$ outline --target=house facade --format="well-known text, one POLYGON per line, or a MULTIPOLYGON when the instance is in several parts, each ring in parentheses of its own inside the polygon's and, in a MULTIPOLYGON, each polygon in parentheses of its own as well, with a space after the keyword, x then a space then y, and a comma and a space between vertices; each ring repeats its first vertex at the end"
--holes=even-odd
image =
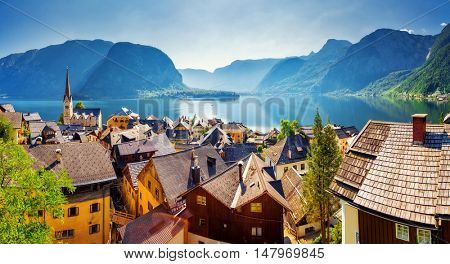
POLYGON ((106 243, 110 243, 111 210, 110 185, 117 178, 111 163, 109 151, 107 150, 97 142, 90 142, 88 143, 71 143, 46 145, 26 146, 25 148, 30 155, 35 161, 35 166, 56 171, 65 170, 72 179, 72 185, 77 188, 74 193, 67 193, 68 204, 63 205, 64 212, 64 216, 63 220, 55 218, 51 214, 44 211, 40 212, 41 217, 54 229, 54 243, 69 243, 73 244, 82 243, 90 243, 95 244, 106 243))
POLYGON ((354 140, 344 158, 341 166, 330 187, 330 191, 340 199, 342 208, 343 243, 449 243, 450 233, 449 225, 450 207, 449 183, 450 175, 450 151, 449 124, 442 125, 426 124, 426 114, 417 114, 412 116, 412 123, 400 123, 377 121, 369 121, 358 136, 354 140))

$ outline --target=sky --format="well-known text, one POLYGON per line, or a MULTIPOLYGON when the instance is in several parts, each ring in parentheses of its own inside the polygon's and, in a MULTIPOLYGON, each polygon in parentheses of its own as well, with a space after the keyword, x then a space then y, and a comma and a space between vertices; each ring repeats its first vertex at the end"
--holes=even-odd
POLYGON ((318 51, 329 38, 344 39, 356 43, 364 36, 380 28, 389 28, 408 31, 413 34, 432 35, 439 33, 445 24, 450 21, 450 0, 413 0, 409 1, 395 0, 372 1, 366 0, 271 0, 215 0, 211 1, 189 0, 132 0, 122 1, 78 0, 0 0, 0 57, 63 42, 69 39, 101 39, 117 42, 124 41, 157 47, 169 55, 178 69, 191 68, 211 70, 227 65, 238 59, 278 58, 308 54, 312 51, 318 51))

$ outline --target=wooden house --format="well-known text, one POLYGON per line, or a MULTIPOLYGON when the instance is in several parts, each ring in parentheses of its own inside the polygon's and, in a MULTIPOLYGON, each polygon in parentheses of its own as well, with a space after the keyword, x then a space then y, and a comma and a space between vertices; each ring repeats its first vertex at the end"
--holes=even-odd
POLYGON ((256 155, 252 154, 244 160, 234 164, 225 171, 203 182, 196 181, 196 166, 192 167, 193 181, 196 186, 182 195, 186 202, 186 207, 192 215, 189 219, 189 243, 283 243, 284 234, 283 227, 283 218, 285 211, 290 210, 290 206, 281 193, 280 182, 275 180, 265 169, 263 161, 256 155))
POLYGON ((401 123, 377 121, 370 120, 351 144, 344 158, 341 166, 330 187, 330 191, 340 199, 342 207, 342 225, 343 243, 362 243, 367 244, 390 243, 450 243, 450 149, 449 124, 442 125, 426 124, 426 114, 417 114, 412 116, 412 123, 401 123))

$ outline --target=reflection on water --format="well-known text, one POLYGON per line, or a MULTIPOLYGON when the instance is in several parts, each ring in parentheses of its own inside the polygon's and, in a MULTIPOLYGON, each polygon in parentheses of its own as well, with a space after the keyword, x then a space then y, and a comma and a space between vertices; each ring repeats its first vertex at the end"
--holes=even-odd
MULTIPOLYGON (((437 122, 441 113, 450 112, 450 102, 442 103, 412 100, 377 97, 360 98, 354 97, 335 97, 304 95, 284 95, 279 97, 255 96, 242 96, 237 99, 208 100, 204 99, 176 99, 162 98, 143 100, 136 99, 96 101, 85 101, 86 107, 101 107, 103 115, 103 123, 107 117, 122 107, 126 107, 138 113, 143 117, 152 114, 158 117, 168 116, 173 119, 181 115, 191 116, 195 114, 204 118, 218 117, 226 121, 237 121, 245 123, 251 128, 265 131, 273 127, 277 127, 280 119, 298 119, 302 125, 312 124, 315 112, 318 107, 324 121, 328 119, 334 123, 344 125, 356 125, 360 130, 369 119, 378 120, 404 122, 409 122, 413 113, 428 113, 428 121, 437 122)), ((17 111, 28 112, 37 110, 45 120, 56 120, 62 110, 62 101, 34 101, 11 100, 7 101, 13 103, 17 111)))

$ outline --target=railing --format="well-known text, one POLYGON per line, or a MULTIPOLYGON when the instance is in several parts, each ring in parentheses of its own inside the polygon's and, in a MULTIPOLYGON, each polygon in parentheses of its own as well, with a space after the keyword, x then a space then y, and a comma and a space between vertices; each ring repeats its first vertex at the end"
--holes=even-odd
POLYGON ((119 211, 112 210, 111 215, 111 221, 119 225, 125 225, 131 221, 135 219, 135 217, 134 215, 119 211))

